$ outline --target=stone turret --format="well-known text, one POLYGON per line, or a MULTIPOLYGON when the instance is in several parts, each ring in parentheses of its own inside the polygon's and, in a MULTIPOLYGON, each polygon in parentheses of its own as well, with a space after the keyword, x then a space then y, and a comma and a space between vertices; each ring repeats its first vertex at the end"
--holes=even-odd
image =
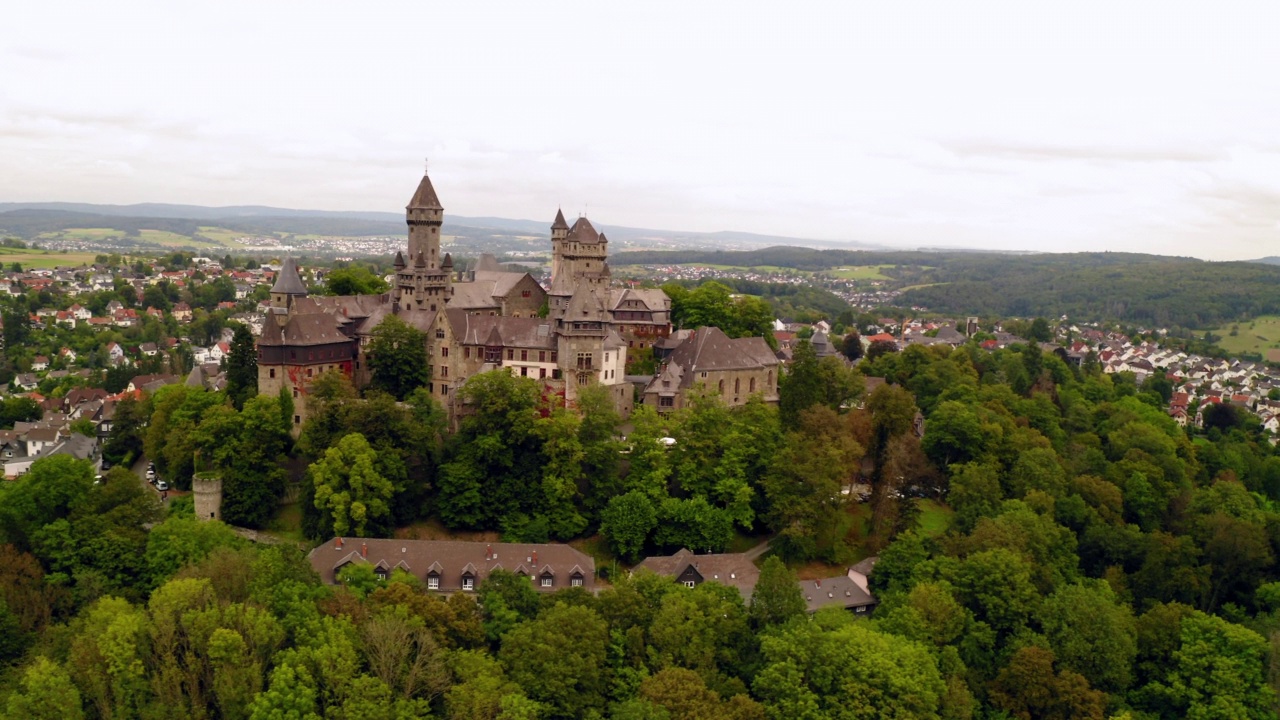
POLYGON ((192 482, 195 516, 198 521, 221 520, 222 484, 222 479, 219 474, 211 472, 197 472, 193 477, 192 482))

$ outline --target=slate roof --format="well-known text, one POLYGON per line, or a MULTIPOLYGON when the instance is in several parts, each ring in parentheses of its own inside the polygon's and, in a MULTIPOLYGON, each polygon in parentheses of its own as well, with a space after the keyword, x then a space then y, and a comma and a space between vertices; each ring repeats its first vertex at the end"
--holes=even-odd
POLYGON ((551 229, 555 230, 560 229, 570 229, 565 219, 561 209, 558 208, 556 216, 551 229))
POLYGON ((471 314, 463 310, 450 307, 445 311, 455 340, 466 345, 500 345, 504 347, 538 348, 553 349, 557 347, 555 337, 552 331, 551 322, 537 318, 522 318, 471 314))
POLYGON ((745 599, 750 596, 759 578, 759 570, 747 555, 738 553, 696 555, 688 549, 682 549, 673 555, 648 557, 636 566, 635 570, 647 569, 657 574, 678 579, 690 566, 706 581, 713 581, 738 589, 745 599))
MULTIPOLYGON (((308 558, 312 566, 326 583, 334 584, 337 570, 347 563, 365 563, 390 571, 399 566, 424 581, 432 570, 440 577, 440 591, 461 591, 463 573, 470 570, 475 576, 476 588, 494 570, 499 568, 537 578, 549 573, 554 579, 551 590, 569 587, 571 575, 579 574, 583 579, 582 586, 589 589, 594 586, 595 563, 592 557, 567 545, 550 543, 540 544, 345 538, 332 539, 309 552, 308 558)), ((541 590, 540 583, 535 582, 534 587, 541 590)))
POLYGON ((499 306, 499 299, 507 296, 528 273, 498 271, 476 270, 474 281, 453 284, 453 294, 448 303, 450 308, 474 309, 479 308, 491 308, 499 306))
POLYGON ((834 605, 848 609, 876 605, 876 600, 847 575, 843 575, 824 579, 799 581, 799 585, 804 596, 808 611, 814 612, 824 607, 834 605))
POLYGON ((338 320, 332 315, 322 312, 291 315, 285 325, 281 327, 273 320, 268 320, 264 325, 263 333, 259 339, 259 345, 274 346, 311 346, 347 342, 351 340, 340 328, 338 320))
POLYGON ((584 285, 577 288, 573 294, 565 311, 563 318, 566 322, 604 322, 608 321, 607 311, 604 302, 596 288, 584 285))
POLYGON ((291 257, 286 257, 270 292, 292 295, 307 295, 307 290, 301 279, 295 259, 291 257))
POLYGON ((423 177, 409 204, 406 209, 443 209, 428 175, 424 173, 423 177))
POLYGON ((586 217, 580 217, 569 230, 566 240, 570 242, 585 243, 596 243, 601 241, 602 237, 600 233, 596 231, 586 217))
POLYGON ((750 369, 776 366, 779 361, 763 338, 757 337, 730 339, 717 327, 700 327, 695 331, 672 352, 670 360, 691 371, 685 377, 686 384, 691 384, 694 373, 704 371, 750 369))

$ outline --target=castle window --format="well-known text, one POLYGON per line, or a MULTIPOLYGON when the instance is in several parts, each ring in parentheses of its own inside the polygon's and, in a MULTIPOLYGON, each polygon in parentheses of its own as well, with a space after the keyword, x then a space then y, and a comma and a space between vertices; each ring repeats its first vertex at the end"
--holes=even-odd
POLYGON ((661 396, 659 399, 659 406, 662 407, 669 408, 674 407, 674 396, 661 396))
POLYGON ((520 371, 521 377, 527 377, 528 375, 528 367, 526 366, 521 366, 520 371))
POLYGON ((447 347, 441 347, 440 349, 441 357, 448 357, 449 353, 449 348, 447 347))
POLYGON ((512 349, 508 349, 507 352, 507 360, 514 360, 514 350, 512 349))
POLYGON ((749 392, 755 392, 755 388, 756 384, 755 378, 751 378, 749 381, 749 392))
POLYGON ((527 361, 528 359, 528 351, 526 350, 521 350, 521 358, 520 356, 521 361, 527 361))
POLYGON ((539 378, 541 379, 545 379, 546 377, 546 369, 544 368, 540 368, 540 373, 539 378))
POLYGON ((442 339, 445 337, 445 333, 443 329, 437 329, 436 332, 436 338, 438 339, 442 339))
POLYGON ((300 416, 298 415, 294 415, 294 423, 295 425, 299 425, 301 421, 300 420, 300 416))
POLYGON ((735 395, 739 393, 740 391, 740 381, 739 379, 735 379, 734 385, 734 389, 735 395))
POLYGON ((297 398, 299 394, 297 388, 293 388, 292 391, 292 397, 297 398))
POLYGON ((271 378, 275 378, 276 376, 276 372, 275 368, 271 368, 269 371, 269 377, 271 378))
POLYGON ((561 371, 558 369, 553 369, 552 376, 553 380, 559 380, 561 377, 561 371))
POLYGON ((725 381, 721 380, 718 383, 718 391, 722 396, 724 393, 724 382, 725 381))
POLYGON ((552 351, 551 354, 551 362, 555 363, 558 362, 558 351, 552 351))
POLYGON ((470 359, 471 355, 471 348, 467 347, 464 347, 464 358, 469 359, 470 359))
POLYGON ((544 351, 539 351, 539 356, 538 361, 541 362, 545 362, 546 360, 546 352, 544 351))
POLYGON ((441 388, 440 389, 440 394, 443 395, 447 395, 449 390, 448 386, 442 384, 441 388))
POLYGON ((527 290, 523 290, 525 291, 522 291, 522 297, 525 298, 529 298, 531 295, 531 291, 527 290))

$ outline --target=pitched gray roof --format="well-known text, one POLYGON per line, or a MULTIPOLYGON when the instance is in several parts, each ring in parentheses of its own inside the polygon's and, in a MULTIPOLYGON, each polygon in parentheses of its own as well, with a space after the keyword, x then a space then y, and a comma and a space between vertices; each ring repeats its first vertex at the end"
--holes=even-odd
POLYGON ((745 598, 750 596, 759 577, 759 570, 745 553, 731 553, 696 555, 687 549, 682 549, 673 555, 649 557, 636 566, 637 570, 644 568, 657 574, 674 578, 678 577, 691 566, 706 581, 713 581, 738 589, 745 598))
POLYGON ((280 293, 290 295, 307 295, 307 290, 301 279, 295 260, 291 257, 286 257, 280 270, 277 274, 275 282, 271 290, 272 293, 280 293))
MULTIPOLYGON (((307 558, 325 583, 334 583, 338 569, 348 563, 367 563, 372 566, 390 569, 399 566, 423 580, 431 573, 437 573, 440 591, 456 591, 461 589, 463 573, 473 574, 477 586, 494 570, 500 568, 539 578, 546 574, 554 578, 551 590, 569 587, 572 575, 580 575, 586 588, 593 588, 595 567, 594 558, 567 545, 553 543, 539 544, 346 538, 340 543, 334 538, 311 551, 307 558)), ((540 590, 540 582, 533 585, 540 590)))
POLYGON ((428 175, 424 175, 407 208, 408 209, 418 208, 425 209, 443 209, 428 175))

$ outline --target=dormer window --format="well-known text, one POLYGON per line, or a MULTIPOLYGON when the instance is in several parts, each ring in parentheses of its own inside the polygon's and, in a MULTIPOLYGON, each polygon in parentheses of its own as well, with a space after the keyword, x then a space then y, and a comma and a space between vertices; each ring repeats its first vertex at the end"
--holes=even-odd
POLYGON ((462 589, 465 591, 474 591, 474 577, 469 575, 462 577, 462 589))
POLYGON ((571 576, 570 583, 572 587, 579 587, 583 586, 583 582, 584 580, 582 576, 578 574, 571 576))
POLYGON ((439 590, 440 586, 440 579, 438 575, 433 573, 427 577, 427 588, 430 590, 439 590))
POLYGON ((540 577, 540 586, 543 588, 552 588, 554 580, 552 575, 548 574, 545 574, 540 577))

